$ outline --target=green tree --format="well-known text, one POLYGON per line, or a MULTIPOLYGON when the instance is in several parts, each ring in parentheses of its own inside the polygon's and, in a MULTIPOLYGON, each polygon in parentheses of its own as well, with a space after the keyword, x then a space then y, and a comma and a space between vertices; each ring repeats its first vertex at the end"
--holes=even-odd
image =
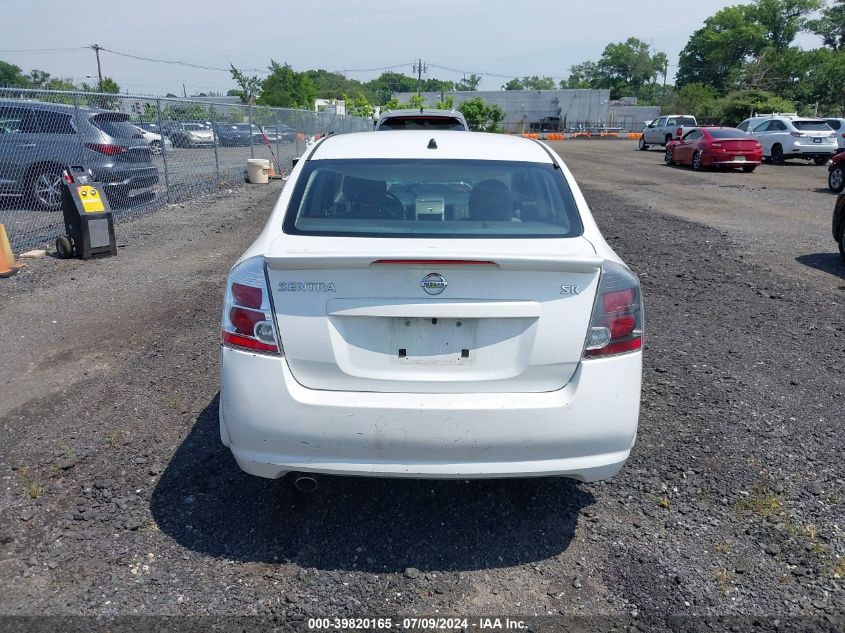
POLYGON ((434 108, 441 110, 454 110, 454 97, 450 95, 450 96, 445 97, 445 99, 436 103, 434 108))
POLYGON ((522 84, 526 90, 552 90, 556 88, 555 80, 551 77, 545 76, 541 77, 536 75, 531 76, 524 76, 522 79, 522 84))
POLYGON ((500 122, 504 119, 504 112, 498 105, 494 104, 487 105, 480 96, 463 102, 457 109, 463 114, 472 130, 479 131, 496 131, 500 122))
POLYGON ((599 81, 599 73, 596 62, 591 61, 585 61, 585 62, 571 66, 569 77, 565 80, 561 80, 560 85, 561 88, 579 89, 588 89, 598 85, 599 81))
POLYGON ((643 91, 643 86, 654 81, 658 74, 663 72, 666 61, 665 53, 659 53, 652 55, 648 44, 636 38, 631 37, 624 42, 607 44, 596 66, 599 87, 611 89, 611 98, 615 99, 621 96, 639 96, 643 91))
POLYGON ((333 99, 344 99, 344 95, 353 94, 363 94, 368 102, 375 100, 376 96, 374 92, 365 88, 365 87, 360 81, 348 78, 339 73, 332 72, 322 69, 315 70, 306 70, 305 74, 311 81, 315 87, 316 93, 319 98, 333 99))
POLYGON ((369 102, 363 94, 360 92, 353 100, 346 96, 342 97, 346 104, 346 111, 348 115, 366 118, 372 118, 374 113, 374 108, 369 102))
POLYGON ((700 83, 713 86, 721 93, 725 93, 737 84, 743 63, 766 47, 766 30, 756 19, 751 7, 746 5, 723 8, 705 20, 704 26, 693 33, 680 55, 676 83, 678 87, 692 83, 700 83))
POLYGON ((507 91, 524 90, 525 86, 519 78, 514 78, 509 81, 503 85, 503 89, 507 91))
POLYGON ((231 89, 226 93, 230 96, 238 96, 242 103, 249 103, 255 100, 258 96, 262 87, 261 80, 256 76, 246 76, 243 72, 236 68, 230 62, 230 71, 233 81, 239 86, 235 89, 231 89))
POLYGON ((808 26, 809 16, 824 5, 823 0, 756 0, 755 4, 750 6, 751 15, 766 31, 766 38, 768 45, 778 50, 783 50, 790 46, 799 32, 803 30, 808 26))
POLYGON ((297 72, 287 63, 281 65, 271 59, 268 76, 261 81, 261 93, 257 100, 258 104, 279 107, 313 109, 316 97, 316 90, 313 83, 306 74, 297 72))
POLYGON ((672 99, 664 109, 665 113, 692 114, 701 120, 711 120, 718 119, 722 114, 717 91, 711 86, 699 83, 693 83, 684 86, 675 92, 672 99))
POLYGON ((476 91, 481 81, 481 76, 474 74, 470 74, 469 77, 465 77, 455 85, 455 89, 459 91, 476 91))
POLYGON ((364 84, 365 89, 372 91, 376 98, 378 104, 382 105, 387 103, 391 98, 394 93, 408 92, 412 92, 416 91, 416 78, 411 77, 395 72, 384 72, 377 78, 369 81, 364 84))
POLYGON ((796 111, 795 104, 767 91, 752 89, 744 89, 729 93, 720 101, 721 111, 721 118, 725 124, 736 124, 756 113, 781 112, 796 111))
POLYGON ((809 30, 819 36, 822 40, 825 46, 835 50, 840 50, 845 48, 845 2, 839 0, 832 5, 825 8, 818 19, 808 21, 806 25, 809 30))
POLYGON ((0 61, 0 87, 29 87, 28 78, 23 74, 22 70, 19 66, 6 62, 0 61))

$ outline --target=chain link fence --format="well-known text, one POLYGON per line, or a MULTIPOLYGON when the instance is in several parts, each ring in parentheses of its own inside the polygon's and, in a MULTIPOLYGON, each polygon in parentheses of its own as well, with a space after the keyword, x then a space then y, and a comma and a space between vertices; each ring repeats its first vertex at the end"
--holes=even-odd
POLYGON ((0 223, 5 224, 13 249, 18 251, 48 242, 64 232, 60 200, 61 171, 68 165, 88 167, 102 184, 117 222, 170 204, 244 183, 247 158, 268 158, 278 171, 289 171, 292 158, 301 154, 309 140, 322 135, 372 130, 372 120, 303 110, 250 106, 235 102, 150 97, 111 94, 0 88, 0 223))

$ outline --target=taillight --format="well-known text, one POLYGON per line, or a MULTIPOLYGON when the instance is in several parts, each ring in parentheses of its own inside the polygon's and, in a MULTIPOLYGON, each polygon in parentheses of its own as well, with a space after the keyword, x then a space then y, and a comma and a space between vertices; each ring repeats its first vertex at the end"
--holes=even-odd
POLYGON ((583 357, 590 358, 609 356, 635 351, 642 348, 643 321, 642 316, 642 302, 639 281, 635 274, 625 267, 614 262, 606 261, 602 266, 601 276, 598 292, 595 300, 589 329, 587 335, 583 357))
POLYGON ((108 144, 89 143, 85 143, 85 147, 94 151, 107 155, 117 155, 122 154, 128 151, 128 147, 118 145, 108 144))
POLYGON ((683 129, 682 127, 678 127, 676 131, 676 137, 680 138, 682 135, 683 129))
POLYGON ((716 142, 709 145, 713 148, 721 148, 723 147, 721 143, 716 142))
POLYGON ((790 132, 791 136, 800 138, 805 136, 805 134, 801 132, 797 132, 793 131, 794 132, 790 132))
POLYGON ((227 346, 274 354, 281 354, 281 347, 278 341, 270 303, 269 290, 265 275, 263 257, 255 257, 246 260, 234 267, 230 273, 227 283, 222 322, 222 343, 227 346))

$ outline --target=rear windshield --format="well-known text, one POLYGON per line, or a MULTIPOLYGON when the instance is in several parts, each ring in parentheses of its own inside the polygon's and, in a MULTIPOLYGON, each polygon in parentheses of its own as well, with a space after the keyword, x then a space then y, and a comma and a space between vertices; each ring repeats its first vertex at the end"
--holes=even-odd
POLYGON ((133 138, 141 138, 140 133, 136 126, 130 123, 128 115, 117 113, 103 113, 94 115, 90 121, 98 128, 110 136, 114 138, 128 139, 133 138))
POLYGON ((405 116, 403 117, 393 117, 383 120, 379 126, 379 130, 464 130, 466 129, 459 119, 452 117, 405 116))
POLYGON ((811 120, 796 120, 791 123, 797 130, 806 131, 829 131, 832 129, 825 121, 811 120))
POLYGON ((696 126, 697 124, 695 118, 693 117, 680 116, 669 119, 666 125, 677 126, 696 126))
POLYGON ((725 128, 723 129, 707 129, 708 133, 714 138, 752 138, 745 132, 735 128, 725 128))
POLYGON ((391 237, 483 238, 574 237, 582 234, 582 224, 571 192, 560 171, 549 164, 504 161, 440 160, 359 159, 355 160, 315 160, 307 162, 297 183, 284 222, 285 233, 317 235, 391 237))

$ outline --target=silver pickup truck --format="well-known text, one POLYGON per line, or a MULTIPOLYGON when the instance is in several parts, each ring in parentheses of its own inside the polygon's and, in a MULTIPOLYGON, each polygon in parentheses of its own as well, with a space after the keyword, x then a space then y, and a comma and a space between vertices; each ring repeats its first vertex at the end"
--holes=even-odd
POLYGON ((659 145, 664 146, 670 141, 682 135, 684 128, 695 127, 698 125, 694 116, 686 115, 670 115, 668 116, 662 116, 652 121, 644 128, 642 136, 639 141, 639 149, 643 150, 647 150, 650 145, 659 145))

